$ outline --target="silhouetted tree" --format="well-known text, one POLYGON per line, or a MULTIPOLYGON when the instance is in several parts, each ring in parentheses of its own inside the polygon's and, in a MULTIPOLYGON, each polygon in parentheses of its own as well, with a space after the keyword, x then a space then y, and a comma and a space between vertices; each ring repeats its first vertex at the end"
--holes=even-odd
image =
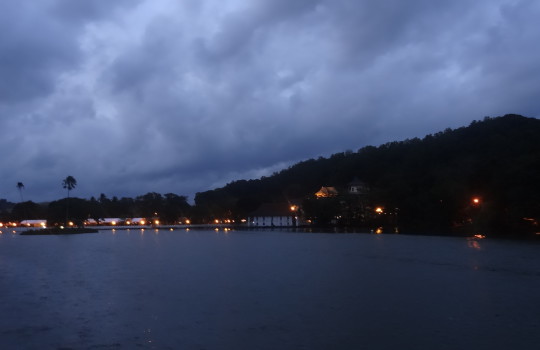
POLYGON ((160 215, 160 219, 165 223, 174 224, 179 218, 187 216, 190 208, 189 204, 187 202, 187 197, 177 195, 173 193, 168 193, 164 195, 164 198, 162 207, 162 211, 160 215))
POLYGON ((71 190, 75 188, 77 184, 77 182, 75 178, 71 176, 67 176, 63 181, 62 184, 64 189, 67 189, 67 198, 69 198, 69 194, 71 190))
POLYGON ((150 192, 144 195, 136 197, 135 204, 137 208, 137 212, 140 217, 146 217, 148 218, 160 215, 162 208, 163 202, 163 198, 161 194, 154 192, 150 192))
POLYGON ((21 221, 27 219, 43 219, 46 214, 45 210, 42 206, 31 201, 28 201, 15 204, 11 212, 11 219, 15 221, 21 221))
POLYGON ((72 176, 68 176, 63 180, 62 185, 64 189, 67 189, 66 213, 66 218, 65 222, 66 226, 68 224, 69 214, 69 201, 70 191, 76 187, 77 183, 76 179, 72 176))
POLYGON ((65 209, 69 204, 70 212, 70 218, 75 224, 80 225, 88 217, 89 211, 89 201, 80 198, 74 197, 70 197, 69 200, 66 198, 56 201, 50 202, 47 208, 47 218, 48 222, 53 223, 61 223, 64 221, 65 209))
POLYGON ((18 182, 17 185, 17 187, 19 191, 21 199, 21 203, 22 202, 24 201, 22 191, 24 188, 24 184, 22 182, 18 182))

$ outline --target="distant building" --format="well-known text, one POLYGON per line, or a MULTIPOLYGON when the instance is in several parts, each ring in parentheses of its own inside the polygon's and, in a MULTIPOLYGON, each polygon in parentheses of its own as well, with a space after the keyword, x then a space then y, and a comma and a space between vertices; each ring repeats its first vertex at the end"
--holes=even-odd
POLYGON ((145 218, 131 218, 133 219, 129 220, 131 224, 136 225, 146 225, 148 222, 149 221, 145 218))
POLYGON ((284 203, 264 203, 256 210, 248 215, 248 226, 253 227, 294 227, 298 226, 297 207, 284 203))
POLYGON ((317 198, 321 198, 336 197, 338 194, 338 192, 335 187, 327 187, 323 186, 319 191, 315 193, 315 195, 317 198))
POLYGON ((84 225, 97 225, 98 223, 95 219, 91 218, 89 218, 84 221, 84 225))
POLYGON ((364 195, 368 193, 369 189, 369 187, 363 182, 356 177, 347 185, 347 190, 349 194, 362 195, 364 195))
POLYGON ((104 218, 99 220, 99 224, 102 225, 110 225, 108 226, 123 225, 125 222, 125 220, 121 218, 104 218))
POLYGON ((21 221, 19 225, 21 226, 30 227, 46 227, 47 223, 47 220, 43 219, 38 219, 34 220, 25 220, 21 221))

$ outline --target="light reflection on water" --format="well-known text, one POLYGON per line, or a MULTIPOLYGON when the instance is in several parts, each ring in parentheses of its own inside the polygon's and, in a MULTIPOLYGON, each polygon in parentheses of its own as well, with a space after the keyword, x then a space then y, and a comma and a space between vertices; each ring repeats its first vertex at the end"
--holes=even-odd
POLYGON ((478 241, 474 238, 467 238, 467 244, 469 248, 471 248, 479 250, 481 249, 481 247, 478 241))
POLYGON ((540 309, 536 291, 540 289, 540 258, 537 245, 501 241, 443 237, 355 234, 316 234, 288 232, 209 230, 141 230, 137 233, 131 230, 102 231, 97 234, 65 236, 0 235, 0 348, 7 349, 26 344, 26 348, 92 348, 279 349, 392 349, 401 347, 449 349, 464 348, 486 349, 529 348, 540 340, 537 332, 540 309))

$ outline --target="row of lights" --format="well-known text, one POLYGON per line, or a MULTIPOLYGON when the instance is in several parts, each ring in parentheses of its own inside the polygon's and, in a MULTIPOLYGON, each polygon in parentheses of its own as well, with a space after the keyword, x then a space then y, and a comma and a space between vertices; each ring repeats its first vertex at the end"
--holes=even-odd
MULTIPOLYGON (((225 219, 221 220, 219 219, 215 219, 214 222, 216 224, 229 224, 237 222, 233 219, 225 219)), ((245 219, 241 219, 240 221, 241 223, 245 223, 248 221, 245 219)))
MULTIPOLYGON (((24 227, 30 227, 33 225, 29 224, 19 224, 15 222, 10 222, 4 223, 0 222, 0 228, 7 227, 15 227, 19 226, 24 227)), ((145 225, 148 223, 144 220, 142 220, 137 224, 141 225, 145 225)), ((110 224, 114 226, 120 224, 116 221, 111 221, 110 224)), ((154 219, 153 224, 157 225, 161 224, 159 220, 155 220, 154 219)), ((189 219, 184 221, 185 222, 183 223, 188 225, 192 223, 189 219)), ((42 227, 46 227, 46 223, 42 221, 39 225, 42 227)), ((69 220, 68 225, 69 226, 74 226, 74 222, 69 220)), ((125 222, 126 225, 130 225, 133 223, 129 220, 125 222)), ((231 223, 229 222, 234 222, 234 220, 225 220, 224 222, 231 223)), ((89 223, 85 222, 86 225, 89 225, 89 223)), ((178 224, 182 224, 181 220, 178 224)), ((246 220, 242 220, 243 223, 246 220)))
MULTIPOLYGON (((227 223, 225 224, 235 223, 235 220, 227 219, 223 220, 215 219, 214 222, 216 224, 220 224, 227 223)), ((17 223, 11 222, 5 224, 0 222, 0 227, 17 227, 17 223)), ((472 204, 477 206, 481 203, 481 199, 478 197, 472 197, 472 204)), ((378 214, 384 213, 384 207, 376 207, 374 211, 378 214)), ((299 206, 293 205, 289 208, 292 212, 296 212, 299 206)), ((146 225, 146 221, 144 220, 139 221, 139 225, 146 225)), ((153 224, 158 225, 160 224, 160 220, 154 220, 153 224)), ((191 224, 191 221, 189 219, 184 221, 184 224, 191 224)), ((118 224, 116 221, 111 221, 111 225, 115 226, 118 224)), ((131 225, 132 223, 130 220, 126 221, 126 225, 131 225)), ((68 224, 70 226, 74 226, 74 223, 70 221, 68 224)), ((241 222, 244 223, 248 220, 242 218, 241 222)), ((39 224, 43 227, 45 227, 45 223, 39 224)), ((182 224, 181 220, 178 224, 182 224)), ((28 223, 27 226, 31 226, 28 223)))
POLYGON ((215 224, 226 224, 235 223, 235 220, 227 219, 222 220, 216 219, 214 221, 215 224))
MULTIPOLYGON (((14 222, 10 222, 3 224, 5 223, 0 222, 0 228, 7 227, 30 227, 33 225, 26 223, 28 224, 18 224, 14 222)), ((38 224, 43 228, 47 226, 46 225, 45 222, 42 222, 38 224)))
MULTIPOLYGON (((187 224, 187 225, 191 224, 191 221, 188 219, 183 222, 181 221, 177 222, 180 224, 187 224)), ((144 220, 140 220, 137 224, 141 225, 145 225, 148 223, 144 220)), ((118 225, 119 223, 116 221, 111 221, 110 224, 114 226, 118 225)), ((154 219, 153 224, 157 225, 161 224, 159 220, 155 220, 154 219)), ((129 220, 125 222, 126 225, 130 225, 134 224, 129 220)), ((88 224, 87 222, 86 224, 88 224)))

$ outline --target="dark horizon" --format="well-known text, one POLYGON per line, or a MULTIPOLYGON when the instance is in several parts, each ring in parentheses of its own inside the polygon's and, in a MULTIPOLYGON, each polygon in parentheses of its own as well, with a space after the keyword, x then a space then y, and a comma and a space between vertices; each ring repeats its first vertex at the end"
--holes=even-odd
MULTIPOLYGON (((6 213, 8 202, 1 207, 4 218, 43 219, 43 215, 52 222, 67 221, 65 209, 71 207, 74 221, 81 222, 88 218, 98 219, 108 217, 128 218, 160 216, 166 224, 172 224, 184 217, 196 223, 210 223, 216 220, 245 220, 249 216, 260 216, 262 225, 275 225, 271 218, 267 223, 263 217, 276 216, 276 226, 282 226, 284 217, 299 216, 292 222, 288 217, 286 226, 298 226, 300 221, 309 226, 367 227, 373 230, 377 229, 424 232, 473 233, 508 236, 537 234, 540 220, 540 189, 535 171, 540 167, 538 135, 540 131, 540 120, 516 115, 507 115, 499 118, 488 118, 454 130, 448 129, 425 137, 384 144, 379 147, 364 147, 356 152, 348 151, 299 162, 268 177, 248 181, 238 180, 216 189, 197 193, 194 206, 189 204, 186 197, 170 193, 161 194, 153 192, 135 197, 108 198, 104 193, 90 201, 78 198, 66 198, 52 202, 47 206, 40 206, 30 201, 14 205, 11 214, 6 213), (251 214, 261 210, 259 215, 251 214)), ((64 182, 70 179, 77 186, 77 180, 67 176, 64 182)), ((71 187, 72 194, 77 187, 71 187)))

